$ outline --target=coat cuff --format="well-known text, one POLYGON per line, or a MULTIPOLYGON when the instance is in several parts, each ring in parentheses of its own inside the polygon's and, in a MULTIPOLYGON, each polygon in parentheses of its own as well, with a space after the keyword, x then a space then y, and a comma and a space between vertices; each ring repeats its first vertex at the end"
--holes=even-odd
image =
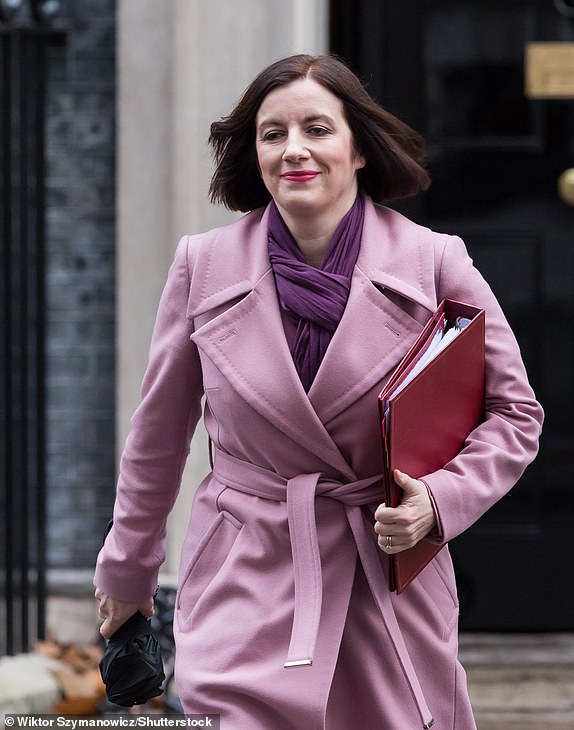
POLYGON ((444 542, 444 532, 435 499, 429 486, 425 479, 419 479, 425 486, 431 502, 435 517, 436 522, 435 526, 428 535, 427 539, 440 543, 444 542))

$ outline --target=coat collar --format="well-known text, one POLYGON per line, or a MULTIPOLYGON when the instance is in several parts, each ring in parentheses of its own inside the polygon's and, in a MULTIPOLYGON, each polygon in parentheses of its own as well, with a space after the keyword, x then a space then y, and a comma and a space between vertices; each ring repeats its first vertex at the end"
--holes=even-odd
MULTIPOLYGON (((270 268, 267 244, 269 207, 251 212, 235 222, 198 237, 205 240, 192 263, 193 279, 197 284, 192 285, 188 309, 189 316, 195 316, 227 302, 252 290, 258 281, 270 268)), ((435 302, 427 293, 434 290, 432 279, 435 267, 429 265, 430 248, 428 240, 429 230, 412 222, 397 212, 383 206, 375 205, 370 198, 366 198, 364 228, 357 266, 370 281, 417 303, 430 311, 434 311, 435 302)))
POLYGON ((428 230, 415 224, 397 212, 382 206, 377 206, 367 199, 361 249, 355 270, 347 306, 309 393, 309 397, 324 423, 348 407, 364 393, 382 381, 393 370, 421 330, 424 322, 436 308, 436 299, 428 293, 434 293, 434 268, 428 230), (426 312, 423 322, 417 321, 396 302, 403 298, 426 312))
POLYGON ((432 249, 429 239, 431 233, 429 229, 414 223, 398 212, 384 206, 374 204, 371 199, 367 197, 362 243, 357 265, 372 282, 391 290, 433 312, 436 307, 434 298, 429 296, 429 292, 434 292, 434 266, 432 262, 432 249))
POLYGON ((427 231, 390 209, 374 205, 368 198, 360 253, 354 272, 347 306, 309 393, 302 388, 285 339, 273 275, 267 254, 267 229, 268 209, 255 211, 235 223, 200 237, 192 265, 192 280, 187 315, 202 323, 192 336, 195 343, 215 364, 241 396, 264 417, 327 464, 326 473, 337 472, 352 480, 355 476, 329 434, 328 423, 367 392, 382 382, 406 352, 422 328, 421 324, 384 293, 388 290, 431 312, 435 310, 432 253, 427 231))

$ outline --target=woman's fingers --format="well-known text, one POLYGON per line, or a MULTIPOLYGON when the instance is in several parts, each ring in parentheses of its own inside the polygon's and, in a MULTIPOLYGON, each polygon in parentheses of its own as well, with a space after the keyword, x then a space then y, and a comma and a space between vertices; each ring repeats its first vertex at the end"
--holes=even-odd
POLYGON ((379 547, 388 554, 394 554, 413 547, 431 531, 437 522, 430 497, 426 485, 421 481, 399 471, 395 470, 393 475, 395 483, 403 490, 401 503, 396 508, 391 508, 382 503, 375 512, 375 530, 379 547))
POLYGON ((108 596, 99 589, 96 589, 95 596, 99 604, 98 610, 100 618, 102 618, 103 622, 100 627, 100 633, 104 638, 109 639, 120 627, 124 623, 134 614, 139 610, 145 617, 151 617, 154 613, 154 606, 152 597, 140 603, 131 603, 116 600, 108 596))

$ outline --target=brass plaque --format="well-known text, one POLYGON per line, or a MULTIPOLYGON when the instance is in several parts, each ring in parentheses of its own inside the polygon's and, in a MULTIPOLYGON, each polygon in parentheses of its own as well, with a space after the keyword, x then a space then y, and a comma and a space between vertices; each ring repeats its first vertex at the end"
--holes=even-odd
POLYGON ((555 99, 574 98, 574 42, 534 42, 526 44, 525 52, 525 93, 528 98, 537 99, 555 99))

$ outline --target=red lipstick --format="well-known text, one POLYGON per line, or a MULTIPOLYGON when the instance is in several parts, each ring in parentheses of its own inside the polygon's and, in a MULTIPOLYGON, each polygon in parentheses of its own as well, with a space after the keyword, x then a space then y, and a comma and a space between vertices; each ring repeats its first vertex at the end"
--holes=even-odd
POLYGON ((281 175, 282 178, 288 181, 293 182, 307 182, 312 180, 319 175, 319 172, 312 170, 289 170, 281 175))

